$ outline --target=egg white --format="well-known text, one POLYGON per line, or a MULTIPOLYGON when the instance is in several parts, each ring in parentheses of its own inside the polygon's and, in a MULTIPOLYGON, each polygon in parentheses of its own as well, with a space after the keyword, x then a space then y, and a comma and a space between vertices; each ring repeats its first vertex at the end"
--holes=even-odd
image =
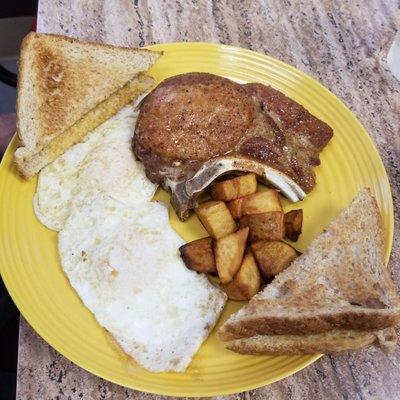
POLYGON ((137 113, 132 106, 127 106, 115 116, 104 123, 88 135, 84 142, 74 145, 55 161, 46 167, 40 173, 36 193, 34 197, 34 209, 37 217, 46 227, 58 231, 62 228, 73 204, 78 205, 88 197, 94 197, 99 193, 107 193, 112 197, 126 204, 135 204, 139 202, 151 200, 157 187, 146 178, 143 166, 139 161, 135 160, 131 147, 131 142, 134 131, 137 113))
POLYGON ((100 325, 109 331, 124 351, 145 368, 153 372, 170 371, 184 371, 201 344, 215 324, 227 297, 211 284, 205 276, 186 269, 177 251, 183 241, 169 225, 167 207, 158 203, 145 203, 128 206, 104 194, 74 210, 59 234, 59 250, 62 266, 72 285, 88 309, 92 311, 100 325))

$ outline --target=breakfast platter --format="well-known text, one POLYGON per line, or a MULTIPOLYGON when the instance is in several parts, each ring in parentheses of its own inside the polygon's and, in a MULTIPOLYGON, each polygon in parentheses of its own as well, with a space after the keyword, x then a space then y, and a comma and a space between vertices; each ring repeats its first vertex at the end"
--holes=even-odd
MULTIPOLYGON (((47 196, 54 188, 54 179, 44 179, 45 174, 51 175, 49 168, 37 178, 26 180, 19 176, 14 161, 14 153, 19 145, 16 136, 4 154, 0 170, 0 273, 10 294, 22 314, 39 335, 64 356, 83 368, 103 378, 126 387, 157 394, 180 396, 211 396, 241 392, 269 384, 299 371, 319 358, 322 354, 284 355, 264 355, 238 354, 227 349, 217 333, 229 316, 244 306, 245 302, 228 300, 219 320, 184 372, 151 372, 142 367, 124 352, 112 336, 103 329, 92 313, 102 312, 108 297, 102 297, 102 306, 92 305, 90 298, 83 295, 87 289, 78 283, 79 276, 72 268, 66 268, 68 251, 77 246, 76 242, 90 239, 73 236, 77 228, 88 231, 100 241, 114 240, 117 235, 111 237, 91 228, 90 224, 102 217, 93 212, 95 202, 88 204, 84 198, 79 205, 74 221, 70 218, 58 237, 57 232, 45 226, 51 225, 45 217, 40 218, 40 187, 47 196), (59 263, 62 256, 64 271, 59 263), (90 222, 84 227, 86 216, 90 222), (89 310, 83 303, 91 305, 89 310)), ((363 187, 369 187, 378 204, 384 227, 384 259, 388 263, 393 239, 393 207, 389 182, 381 158, 368 134, 348 108, 331 92, 316 81, 299 70, 273 58, 244 49, 208 43, 173 43, 148 46, 149 50, 163 52, 161 57, 147 72, 157 84, 175 75, 198 72, 215 74, 239 83, 260 83, 271 86, 303 106, 313 115, 333 128, 333 137, 319 155, 321 164, 315 167, 316 185, 299 204, 284 198, 280 199, 284 212, 301 208, 304 214, 302 232, 295 244, 296 251, 303 253, 311 243, 343 209, 349 205, 363 187)), ((155 193, 151 207, 156 218, 149 218, 151 228, 158 220, 158 201, 168 205, 169 222, 180 238, 167 238, 178 248, 180 241, 190 242, 207 236, 207 231, 193 212, 184 222, 179 218, 170 203, 170 192, 159 187, 155 193)), ((127 245, 134 243, 138 252, 162 259, 169 249, 166 243, 151 245, 141 237, 135 236, 127 245)), ((148 181, 132 189, 131 198, 139 191, 151 199, 156 188, 148 181)), ((157 265, 148 265, 154 275, 145 278, 159 286, 153 291, 160 292, 163 276, 158 277, 157 265)), ((166 300, 179 308, 183 291, 178 287, 168 293, 175 298, 166 300)), ((46 213, 58 219, 64 209, 56 209, 58 202, 49 202, 46 213)), ((174 336, 176 332, 167 330, 162 332, 146 331, 148 336, 174 336)), ((114 178, 104 177, 106 184, 112 186, 114 178)), ((118 123, 112 119, 103 124, 107 127, 118 123)), ((135 225, 136 215, 125 217, 135 225)), ((98 156, 107 160, 108 155, 99 152, 98 156)), ((114 209, 116 204, 98 206, 114 209)), ((143 221, 147 221, 147 211, 143 211, 143 221)), ((101 174, 89 178, 101 180, 101 174)), ((160 222, 160 230, 169 230, 160 222)), ((143 262, 144 258, 137 256, 136 262, 143 262)), ((119 315, 118 319, 122 321, 125 315, 119 315)), ((68 164, 65 158, 61 166, 68 164)))

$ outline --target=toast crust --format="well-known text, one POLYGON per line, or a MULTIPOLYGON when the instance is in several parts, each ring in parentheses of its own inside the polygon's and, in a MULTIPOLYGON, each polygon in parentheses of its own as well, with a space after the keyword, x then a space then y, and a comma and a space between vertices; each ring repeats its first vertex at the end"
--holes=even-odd
POLYGON ((336 330, 332 332, 306 335, 274 335, 256 336, 249 338, 229 341, 226 345, 228 349, 241 354, 264 355, 295 355, 325 353, 340 353, 352 350, 358 350, 375 343, 377 339, 375 332, 343 331, 336 330))
POLYGON ((363 310, 358 312, 355 310, 351 310, 334 313, 322 313, 308 315, 294 316, 293 318, 278 316, 271 316, 265 317, 256 315, 242 318, 239 323, 226 322, 219 330, 219 337, 224 341, 251 337, 255 335, 272 334, 280 335, 287 334, 315 334, 323 332, 327 332, 336 329, 346 329, 363 331, 380 330, 397 325, 400 321, 400 310, 363 310))

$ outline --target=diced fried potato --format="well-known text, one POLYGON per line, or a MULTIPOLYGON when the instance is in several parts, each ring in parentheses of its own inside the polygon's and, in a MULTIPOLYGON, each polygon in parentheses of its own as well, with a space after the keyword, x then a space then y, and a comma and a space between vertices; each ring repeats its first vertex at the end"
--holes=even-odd
POLYGON ((215 262, 213 247, 213 242, 211 237, 207 237, 201 239, 195 240, 184 245, 179 248, 180 253, 183 260, 185 264, 189 269, 202 273, 217 273, 215 262))
POLYGON ((242 215, 242 210, 243 198, 240 198, 233 200, 226 203, 227 206, 231 214, 234 219, 239 219, 242 215))
POLYGON ((234 277, 232 281, 226 284, 222 284, 221 288, 227 294, 229 299, 234 300, 249 300, 260 290, 261 284, 261 277, 253 255, 250 251, 245 256, 239 270, 234 277))
POLYGON ((234 200, 230 201, 227 205, 232 215, 236 219, 248 215, 257 214, 274 211, 282 211, 282 207, 280 203, 279 194, 277 190, 273 189, 269 189, 263 192, 259 192, 234 200))
POLYGON ((237 226, 230 213, 225 203, 221 201, 207 201, 209 202, 202 203, 195 211, 198 217, 211 237, 218 239, 223 237, 237 230, 237 226))
POLYGON ((276 241, 266 242, 261 242, 253 243, 251 246, 254 256, 262 277, 266 282, 270 282, 275 276, 289 266, 289 265, 299 254, 296 249, 284 242, 276 241))
POLYGON ((239 269, 241 265, 249 230, 248 228, 245 228, 233 233, 220 239, 215 242, 214 250, 216 266, 221 283, 227 283, 231 281, 239 269))
POLYGON ((247 174, 235 178, 219 182, 211 186, 210 193, 212 198, 216 200, 228 201, 252 194, 256 192, 257 188, 257 182, 255 174, 247 174))
POLYGON ((249 240, 252 242, 263 240, 282 240, 284 237, 284 213, 281 211, 273 211, 257 214, 243 216, 239 221, 239 228, 249 227, 249 240))
POLYGON ((284 218, 285 230, 285 236, 290 240, 296 242, 298 238, 302 231, 303 213, 303 209, 296 209, 298 210, 293 210, 285 214, 284 218))

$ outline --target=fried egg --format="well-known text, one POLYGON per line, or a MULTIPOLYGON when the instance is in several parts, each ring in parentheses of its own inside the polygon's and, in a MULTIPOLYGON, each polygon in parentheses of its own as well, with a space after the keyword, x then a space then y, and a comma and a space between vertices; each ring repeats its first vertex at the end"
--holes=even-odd
POLYGON ((150 201, 158 187, 147 179, 142 164, 135 159, 131 147, 131 140, 133 135, 137 113, 132 106, 127 106, 116 115, 101 125, 87 136, 86 140, 73 146, 55 161, 46 167, 40 173, 36 193, 34 197, 34 208, 37 218, 48 228, 59 231, 63 226, 70 212, 73 202, 78 205, 88 197, 94 197, 99 193, 106 193, 125 204, 133 205, 139 202, 150 201))
POLYGON ((184 371, 194 355, 215 324, 225 304, 226 295, 212 285, 204 275, 188 270, 180 258, 178 248, 184 243, 170 226, 167 207, 160 203, 145 203, 129 206, 103 193, 91 201, 74 208, 59 235, 59 252, 62 266, 71 284, 102 327, 108 330, 123 350, 145 368, 152 372, 171 371, 184 371))

